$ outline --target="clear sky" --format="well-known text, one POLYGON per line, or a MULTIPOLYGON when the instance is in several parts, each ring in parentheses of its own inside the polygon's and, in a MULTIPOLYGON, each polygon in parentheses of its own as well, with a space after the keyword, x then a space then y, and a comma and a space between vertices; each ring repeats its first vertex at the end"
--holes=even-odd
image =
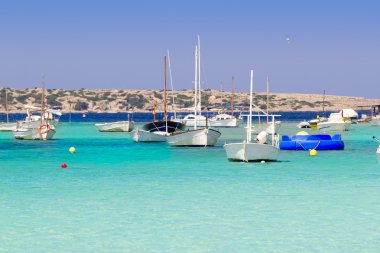
POLYGON ((121 88, 162 89, 163 77, 163 55, 170 50, 175 89, 192 88, 194 75, 194 53, 197 34, 201 36, 203 88, 220 89, 220 81, 229 86, 233 74, 237 91, 248 90, 250 68, 255 70, 255 90, 265 90, 265 76, 269 75, 272 92, 322 93, 325 88, 327 94, 350 95, 380 98, 380 1, 353 0, 288 0, 215 1, 199 0, 142 0, 130 1, 66 0, 62 1, 14 0, 0 0, 0 86, 8 86, 16 88, 32 88, 39 85, 41 73, 46 75, 48 88, 78 89, 83 88, 121 88))

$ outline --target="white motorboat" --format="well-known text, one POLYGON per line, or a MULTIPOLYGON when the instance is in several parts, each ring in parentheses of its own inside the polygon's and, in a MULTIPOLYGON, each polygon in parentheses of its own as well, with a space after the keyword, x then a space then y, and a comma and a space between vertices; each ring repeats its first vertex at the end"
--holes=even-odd
POLYGON ((95 124, 95 125, 100 132, 129 132, 133 130, 134 126, 134 123, 135 122, 127 120, 129 121, 119 121, 115 122, 99 123, 95 124))
POLYGON ((208 120, 209 125, 212 127, 236 127, 239 125, 240 121, 234 116, 224 113, 220 114, 218 114, 208 120))
POLYGON ((343 116, 343 110, 338 113, 331 113, 327 121, 317 123, 317 129, 321 131, 347 131, 349 130, 352 123, 349 119, 343 116))
POLYGON ((307 121, 303 121, 301 122, 296 126, 299 128, 311 128, 310 123, 307 121))
MULTIPOLYGON (((249 115, 247 120, 246 135, 246 140, 242 142, 225 144, 224 147, 228 159, 231 160, 248 162, 253 161, 273 161, 277 160, 278 155, 279 151, 278 147, 278 143, 275 139, 276 136, 273 130, 271 134, 272 137, 271 144, 267 144, 267 139, 269 135, 266 131, 262 131, 256 138, 256 142, 252 142, 252 117, 257 115, 252 115, 253 97, 253 72, 251 69, 250 95, 250 110, 249 115)), ((275 116, 281 116, 279 115, 269 115, 271 117, 273 127, 275 124, 275 116)), ((263 115, 266 117, 268 115, 263 115)))
POLYGON ((199 127, 206 127, 208 124, 207 119, 206 117, 202 115, 188 114, 182 119, 175 119, 174 121, 183 123, 184 124, 188 127, 193 127, 196 125, 199 127))
POLYGON ((171 135, 167 137, 167 143, 172 146, 192 146, 196 147, 203 146, 214 146, 221 134, 218 130, 212 129, 208 127, 208 121, 205 116, 201 116, 201 97, 200 58, 200 47, 199 36, 198 38, 198 44, 195 50, 195 88, 194 111, 193 120, 194 126, 193 130, 178 132, 171 135), (198 129, 198 119, 204 119, 201 117, 204 117, 205 128, 198 129))

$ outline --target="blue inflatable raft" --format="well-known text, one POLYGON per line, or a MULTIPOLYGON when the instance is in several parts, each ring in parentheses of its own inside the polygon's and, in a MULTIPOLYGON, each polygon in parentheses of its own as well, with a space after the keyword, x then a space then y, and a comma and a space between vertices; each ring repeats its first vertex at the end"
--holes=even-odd
POLYGON ((279 147, 282 150, 308 150, 312 149, 319 150, 344 150, 344 143, 341 139, 341 135, 337 134, 331 137, 330 135, 326 134, 316 134, 314 135, 297 135, 290 137, 286 135, 283 135, 279 147))

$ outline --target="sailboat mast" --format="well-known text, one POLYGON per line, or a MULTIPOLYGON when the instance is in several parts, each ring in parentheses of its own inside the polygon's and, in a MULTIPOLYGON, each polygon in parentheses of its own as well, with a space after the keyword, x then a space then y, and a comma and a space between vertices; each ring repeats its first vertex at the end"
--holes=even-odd
POLYGON ((197 57, 198 52, 198 48, 196 45, 195 54, 195 77, 194 81, 195 87, 194 94, 195 92, 194 101, 194 117, 195 115, 194 124, 194 129, 197 129, 197 98, 198 94, 197 90, 198 84, 198 72, 197 74, 198 68, 198 55, 197 57))
POLYGON ((202 104, 201 103, 201 61, 200 54, 201 56, 200 45, 200 38, 198 34, 198 85, 199 101, 199 114, 201 115, 202 104))
POLYGON ((166 87, 166 55, 164 58, 164 117, 166 128, 166 133, 168 132, 167 117, 167 99, 166 94, 167 96, 166 87))
POLYGON ((41 125, 43 120, 43 119, 45 115, 45 105, 46 107, 45 102, 45 77, 43 74, 42 79, 42 90, 41 105, 41 125))
POLYGON ((5 88, 5 105, 6 115, 7 123, 9 123, 9 118, 8 103, 8 97, 7 88, 5 88))
POLYGON ((267 75, 266 88, 267 88, 266 95, 266 119, 268 125, 269 122, 269 115, 268 117, 269 109, 269 78, 267 75))
POLYGON ((253 70, 251 70, 250 81, 250 106, 249 117, 247 121, 247 142, 250 143, 251 141, 252 122, 252 113, 253 95, 253 70))
POLYGON ((233 116, 234 112, 234 76, 232 76, 231 89, 231 116, 233 116))
POLYGON ((171 65, 169 50, 167 50, 168 65, 169 69, 169 75, 171 88, 172 100, 172 110, 174 114, 174 118, 176 118, 175 104, 175 100, 173 84, 172 76, 171 65))

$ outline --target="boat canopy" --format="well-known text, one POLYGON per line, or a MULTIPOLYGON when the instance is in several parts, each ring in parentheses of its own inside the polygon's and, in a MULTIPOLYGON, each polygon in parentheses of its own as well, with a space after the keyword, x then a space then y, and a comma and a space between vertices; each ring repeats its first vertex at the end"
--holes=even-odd
POLYGON ((343 109, 341 112, 343 117, 346 118, 356 118, 358 117, 358 113, 354 110, 349 108, 350 109, 343 109))
MULTIPOLYGON (((150 132, 154 132, 158 131, 165 132, 166 130, 166 122, 164 121, 156 121, 144 125, 141 129, 150 132)), ((179 130, 184 131, 186 130, 186 126, 183 124, 179 122, 169 121, 167 121, 167 128, 168 133, 172 133, 177 131, 179 130)))

